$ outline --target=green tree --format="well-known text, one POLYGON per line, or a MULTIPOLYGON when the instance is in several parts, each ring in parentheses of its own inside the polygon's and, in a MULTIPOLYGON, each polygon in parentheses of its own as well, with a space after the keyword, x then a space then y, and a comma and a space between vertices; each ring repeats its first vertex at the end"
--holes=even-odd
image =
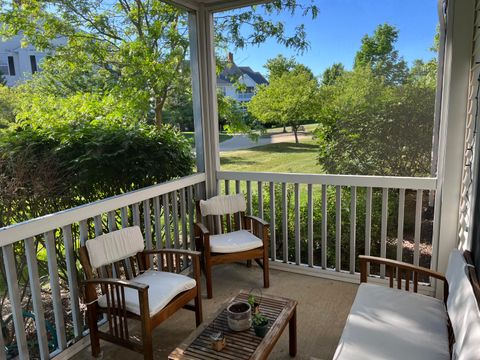
MULTIPOLYGON (((127 103, 137 111, 139 118, 145 119, 153 112, 156 124, 162 124, 164 106, 176 85, 176 81, 183 76, 182 68, 188 49, 187 12, 158 0, 147 1, 137 0, 76 0, 43 1, 37 0, 25 2, 0 0, 0 23, 6 24, 0 30, 0 35, 11 36, 22 33, 24 42, 33 44, 40 50, 52 49, 52 41, 60 36, 67 40, 67 44, 56 49, 55 55, 45 61, 42 74, 36 77, 43 80, 41 86, 49 89, 49 93, 60 94, 93 91, 103 94, 109 93, 127 103)), ((250 44, 259 44, 272 37, 285 46, 304 51, 308 46, 305 30, 300 27, 290 34, 285 29, 282 22, 272 20, 281 11, 293 12, 301 7, 303 13, 316 17, 317 9, 315 5, 304 6, 290 0, 279 0, 262 7, 263 14, 255 7, 216 18, 217 40, 220 44, 232 43, 237 47, 244 47, 250 44), (251 25, 250 33, 245 27, 251 25)))
POLYGON ((320 127, 317 133, 320 146, 319 160, 328 173, 405 176, 427 176, 430 168, 431 141, 435 95, 435 88, 422 81, 413 81, 397 86, 388 85, 368 67, 360 67, 341 76, 333 85, 321 88, 320 127), (412 135, 411 128, 419 130, 412 135))
POLYGON ((3 73, 3 72, 0 71, 0 86, 5 86, 7 85, 7 81, 3 73))
POLYGON ((307 71, 291 71, 272 79, 268 85, 263 85, 259 87, 256 94, 247 105, 248 110, 258 119, 264 123, 270 123, 275 122, 285 126, 291 126, 295 136, 296 143, 298 143, 298 138, 297 134, 299 126, 306 121, 314 119, 317 111, 317 96, 318 85, 316 79, 312 77, 311 72, 307 71))
POLYGON ((399 54, 394 45, 398 38, 399 31, 395 27, 385 23, 377 26, 372 36, 366 35, 362 38, 362 44, 360 49, 356 54, 354 64, 354 68, 365 67, 371 68, 374 75, 384 78, 387 83, 392 84, 399 84, 404 82, 408 74, 408 68, 407 64, 399 54))
POLYGON ((333 85, 339 77, 343 75, 345 72, 344 65, 340 63, 334 63, 333 65, 329 67, 323 72, 322 77, 322 85, 333 85))

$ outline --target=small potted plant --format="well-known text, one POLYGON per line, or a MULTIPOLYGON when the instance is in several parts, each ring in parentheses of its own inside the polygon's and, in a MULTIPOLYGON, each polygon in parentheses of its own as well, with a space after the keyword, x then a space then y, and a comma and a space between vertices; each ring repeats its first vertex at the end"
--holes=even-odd
POLYGON ((263 314, 261 312, 257 312, 257 313, 253 315, 252 321, 254 330, 256 335, 263 338, 266 334, 268 330, 268 326, 269 322, 267 317, 263 314))
POLYGON ((251 306, 246 302, 234 302, 227 307, 227 322, 230 329, 234 331, 243 331, 249 329, 251 326, 251 317, 252 319, 251 306))
POLYGON ((259 311, 260 304, 256 298, 253 294, 250 294, 247 301, 251 307, 252 315, 259 313, 260 309, 259 311))

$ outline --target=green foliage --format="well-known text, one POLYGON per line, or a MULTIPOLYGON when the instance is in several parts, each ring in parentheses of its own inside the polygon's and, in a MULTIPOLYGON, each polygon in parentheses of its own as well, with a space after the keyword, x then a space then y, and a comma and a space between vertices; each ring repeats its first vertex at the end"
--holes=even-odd
POLYGON ((301 70, 299 71, 292 71, 284 74, 279 77, 273 77, 268 85, 263 85, 259 87, 256 94, 247 105, 248 110, 258 119, 264 123, 277 123, 283 126, 292 126, 298 144, 297 132, 299 126, 303 123, 316 117, 318 107, 317 100, 317 95, 318 85, 316 79, 312 77, 311 72, 301 70))
POLYGON ((268 319, 263 313, 259 312, 256 313, 252 315, 252 322, 254 326, 263 326, 267 324, 268 324, 268 319))
POLYGON ((345 71, 343 64, 339 63, 334 63, 333 65, 329 67, 323 72, 322 77, 322 85, 333 85, 339 77, 343 75, 345 71))
POLYGON ((361 67, 340 77, 335 84, 321 88, 322 102, 320 114, 321 127, 317 132, 320 146, 319 161, 329 173, 405 176, 426 176, 430 169, 431 143, 435 94, 435 88, 425 81, 410 81, 400 86, 390 86, 381 78, 376 76, 369 68, 361 67), (415 134, 410 133, 412 128, 416 129, 415 134))
POLYGON ((7 126, 15 121, 16 108, 17 102, 17 98, 14 89, 0 84, 0 128, 8 127, 7 126))
POLYGON ((7 82, 5 77, 3 73, 0 70, 0 86, 6 86, 7 82))
POLYGON ((111 196, 165 181, 173 178, 190 174, 193 166, 190 142, 168 125, 158 128, 151 126, 127 126, 92 122, 48 127, 16 126, 3 131, 0 138, 0 160, 2 188, 0 199, 3 211, 0 221, 2 226, 69 207, 111 196))
POLYGON ((378 26, 372 36, 366 35, 362 38, 362 44, 360 49, 355 56, 354 67, 356 70, 360 67, 366 67, 370 68, 375 76, 383 77, 388 84, 399 84, 405 81, 408 71, 407 64, 395 49, 394 45, 398 38, 398 30, 394 27, 386 23, 378 26))

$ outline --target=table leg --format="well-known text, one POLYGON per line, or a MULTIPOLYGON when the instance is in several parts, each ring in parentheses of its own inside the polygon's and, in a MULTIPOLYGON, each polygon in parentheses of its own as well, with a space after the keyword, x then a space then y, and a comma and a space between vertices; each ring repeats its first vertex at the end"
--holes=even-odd
POLYGON ((296 306, 293 312, 293 313, 293 314, 289 322, 289 352, 291 357, 295 357, 297 353, 297 334, 296 313, 296 306))

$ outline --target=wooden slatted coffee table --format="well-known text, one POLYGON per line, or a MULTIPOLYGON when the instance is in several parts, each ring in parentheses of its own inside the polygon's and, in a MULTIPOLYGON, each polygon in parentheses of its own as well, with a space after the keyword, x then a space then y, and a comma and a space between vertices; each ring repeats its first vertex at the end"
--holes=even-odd
POLYGON ((285 298, 267 295, 261 295, 260 311, 269 319, 270 327, 264 338, 257 337, 252 329, 241 332, 234 332, 229 329, 227 324, 226 307, 233 301, 247 301, 249 293, 242 290, 239 295, 227 302, 211 322, 207 324, 203 324, 199 327, 178 347, 169 355, 169 360, 219 359, 226 359, 230 360, 241 359, 267 359, 274 346, 280 337, 287 324, 289 324, 289 352, 292 357, 296 356, 297 348, 296 319, 296 311, 297 301, 285 298), (226 338, 226 346, 222 351, 218 352, 212 349, 210 335, 222 330, 226 338))

